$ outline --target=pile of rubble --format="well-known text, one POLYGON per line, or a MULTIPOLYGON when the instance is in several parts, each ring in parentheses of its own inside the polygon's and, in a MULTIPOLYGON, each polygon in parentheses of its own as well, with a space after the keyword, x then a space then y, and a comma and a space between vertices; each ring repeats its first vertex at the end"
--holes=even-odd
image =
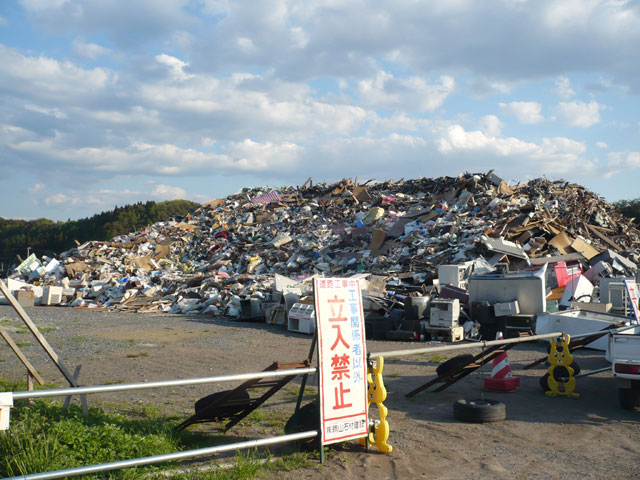
MULTIPOLYGON (((106 242, 90 241, 60 255, 59 259, 28 257, 8 279, 10 291, 29 290, 44 304, 59 303, 74 306, 90 306, 140 312, 161 312, 256 317, 263 315, 269 304, 281 304, 288 288, 300 297, 309 292, 309 279, 314 275, 341 277, 357 275, 367 282, 368 307, 387 315, 394 302, 406 302, 407 297, 438 295, 432 284, 438 284, 439 265, 464 265, 465 275, 498 272, 530 271, 551 262, 569 270, 576 267, 595 287, 603 277, 636 275, 640 234, 631 221, 597 195, 576 184, 539 178, 525 184, 509 185, 492 172, 486 174, 464 174, 457 177, 427 178, 380 183, 345 180, 332 185, 306 183, 301 187, 248 189, 226 198, 211 201, 186 217, 169 219, 106 242)), ((558 287, 557 281, 544 288, 558 287)))

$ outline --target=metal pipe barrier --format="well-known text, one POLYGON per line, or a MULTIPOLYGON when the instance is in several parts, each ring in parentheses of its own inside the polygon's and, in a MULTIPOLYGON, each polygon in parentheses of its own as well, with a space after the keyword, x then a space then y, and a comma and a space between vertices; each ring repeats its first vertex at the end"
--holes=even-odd
POLYGON ((376 353, 370 353, 371 357, 375 357, 379 356, 384 357, 394 357, 436 352, 455 350, 464 350, 472 348, 485 348, 489 346, 509 344, 558 337, 564 334, 561 332, 554 332, 552 333, 518 338, 489 341, 482 341, 459 345, 452 345, 428 347, 406 350, 399 350, 376 353))
POLYGON ((178 386, 184 386, 231 381, 278 377, 315 373, 318 369, 315 367, 281 370, 269 372, 262 372, 246 374, 242 374, 175 380, 159 381, 127 384, 109 385, 85 386, 42 390, 13 392, 13 399, 17 400, 31 398, 37 398, 62 396, 97 393, 103 393, 123 391, 178 386))
POLYGON ((316 430, 264 439, 254 440, 219 446, 209 447, 193 450, 126 460, 80 467, 47 472, 8 477, 2 480, 47 480, 94 473, 131 467, 134 467, 180 460, 229 451, 252 448, 317 437, 316 436, 320 433, 316 430))
MULTIPOLYGON (((411 355, 423 353, 428 353, 455 350, 463 350, 473 348, 484 348, 491 346, 526 342, 563 336, 565 332, 552 332, 552 333, 528 336, 509 339, 488 341, 482 341, 458 345, 454 345, 427 347, 415 349, 400 350, 376 353, 371 353, 370 356, 375 357, 379 356, 386 357, 394 357, 411 355)), ((605 332, 601 330, 599 331, 570 336, 572 340, 583 338, 605 332)), ((638 325, 632 325, 611 329, 608 333, 616 333, 633 328, 638 327, 638 325)))

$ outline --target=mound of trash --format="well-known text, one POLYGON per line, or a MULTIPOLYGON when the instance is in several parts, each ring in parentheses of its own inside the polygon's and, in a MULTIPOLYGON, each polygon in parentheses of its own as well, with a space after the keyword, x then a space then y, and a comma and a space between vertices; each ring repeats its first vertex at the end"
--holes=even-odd
MULTIPOLYGON (((223 199, 212 200, 184 218, 172 218, 108 241, 89 241, 54 258, 30 256, 7 279, 11 291, 40 304, 98 307, 139 312, 163 312, 261 318, 275 310, 269 306, 287 303, 288 312, 292 301, 283 302, 288 293, 295 295, 295 301, 311 292, 309 279, 316 275, 331 277, 361 277, 368 309, 388 309, 393 299, 430 294, 435 283, 439 288, 456 282, 438 281, 440 265, 464 265, 465 275, 527 271, 562 262, 568 269, 577 268, 595 286, 600 278, 636 275, 640 235, 634 224, 600 196, 576 184, 542 178, 511 186, 492 172, 485 174, 466 173, 456 177, 425 178, 378 183, 343 180, 332 185, 307 183, 301 187, 247 189, 223 199)), ((546 284, 547 291, 558 286, 546 284)))

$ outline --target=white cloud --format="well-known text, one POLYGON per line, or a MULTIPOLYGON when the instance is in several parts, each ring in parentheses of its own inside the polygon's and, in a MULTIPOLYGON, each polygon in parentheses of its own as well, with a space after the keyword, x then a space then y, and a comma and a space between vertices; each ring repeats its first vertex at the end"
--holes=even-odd
POLYGON ((27 189, 27 193, 32 194, 34 194, 40 192, 45 188, 44 184, 38 183, 36 183, 27 189))
POLYGON ((256 48, 252 39, 248 37, 238 37, 236 41, 239 48, 245 53, 249 53, 254 52, 256 48))
POLYGON ((83 69, 67 61, 62 62, 55 59, 42 56, 38 57, 25 56, 13 49, 0 45, 0 63, 3 73, 0 77, 0 88, 7 92, 23 94, 33 98, 41 98, 61 103, 67 103, 76 101, 85 96, 93 96, 109 85, 113 78, 107 70, 101 68, 83 69))
MULTIPOLYGON (((0 158, 10 175, 30 175, 24 185, 46 184, 49 200, 81 203, 123 201, 151 194, 154 187, 168 195, 188 184, 166 179, 148 188, 149 192, 97 192, 104 182, 117 177, 119 185, 151 175, 211 176, 212 181, 227 187, 218 175, 234 176, 234 190, 242 181, 287 178, 310 174, 341 176, 349 172, 393 176, 451 174, 450 169, 508 168, 515 179, 543 169, 574 174, 598 170, 586 155, 585 144, 571 140, 558 123, 557 137, 545 139, 542 122, 554 116, 572 126, 589 126, 601 121, 603 91, 618 113, 637 110, 637 97, 624 95, 640 91, 636 56, 640 47, 639 10, 630 2, 606 0, 569 1, 569 7, 551 0, 502 0, 495 4, 465 0, 429 3, 401 0, 393 3, 329 1, 325 2, 221 0, 107 1, 24 0, 25 20, 45 38, 51 34, 51 45, 31 43, 12 48, 0 45, 0 158), (81 183, 92 184, 94 196, 56 187, 81 183), (587 103, 575 101, 575 90, 588 90, 587 103), (561 103, 554 110, 547 98, 551 91, 561 103), (59 179, 46 178, 52 170, 60 172, 59 179)), ((596 153, 629 148, 627 136, 610 137, 594 128, 588 143, 596 153), (611 148, 595 140, 607 140, 611 148)))
POLYGON ((20 2, 25 8, 34 12, 39 12, 39 11, 55 9, 59 8, 68 3, 71 0, 20 0, 20 2))
POLYGON ((501 132, 503 124, 496 115, 487 115, 482 118, 480 124, 480 128, 487 136, 494 137, 499 136, 501 132))
POLYGON ((571 98, 575 95, 575 91, 572 89, 570 80, 566 76, 562 76, 557 78, 555 83, 556 87, 555 92, 559 97, 563 99, 567 99, 571 98))
POLYGON ((604 149, 608 147, 607 143, 600 141, 599 141, 594 144, 599 148, 604 149))
POLYGON ((110 49, 107 48, 92 42, 85 42, 78 38, 73 41, 72 47, 74 54, 80 57, 91 59, 95 59, 101 56, 106 55, 110 53, 110 49))
POLYGON ((61 193, 46 196, 44 200, 46 206, 55 206, 73 203, 71 197, 61 193))
POLYGON ((580 102, 582 101, 564 102, 560 102, 556 109, 558 116, 569 126, 587 128, 600 122, 600 112, 604 106, 593 100, 588 103, 580 102))
POLYGON ((295 167, 299 155, 301 151, 301 147, 293 143, 287 142, 278 145, 271 142, 258 143, 250 139, 246 139, 241 142, 234 142, 226 149, 231 157, 234 159, 234 163, 237 168, 247 171, 265 171, 271 169, 276 169, 280 170, 283 167, 295 167))
POLYGON ((306 32, 300 27, 292 27, 290 30, 291 39, 293 44, 295 45, 300 49, 304 49, 307 45, 309 41, 309 38, 306 32))
POLYGON ((544 117, 541 115, 542 105, 537 102, 527 101, 529 102, 521 101, 514 101, 516 102, 504 103, 499 103, 501 112, 514 115, 520 123, 527 124, 531 124, 538 123, 544 120, 544 117))
POLYGON ((135 48, 155 40, 169 37, 174 31, 188 31, 198 25, 197 19, 185 11, 188 3, 183 0, 164 0, 160 2, 153 0, 112 0, 106 1, 72 0, 21 0, 22 4, 38 27, 43 30, 60 34, 76 31, 84 36, 97 35, 104 35, 118 45, 135 48))
POLYGON ((186 74, 183 69, 188 66, 188 63, 184 62, 177 58, 163 53, 155 56, 157 62, 164 65, 168 67, 173 77, 179 80, 184 80, 192 77, 192 75, 186 74))
POLYGON ((70 148, 66 146, 67 138, 59 133, 56 137, 39 140, 28 140, 9 145, 12 150, 32 157, 36 162, 38 158, 48 158, 49 168, 65 168, 75 165, 74 173, 80 175, 109 178, 125 174, 130 175, 191 175, 219 170, 242 172, 278 171, 294 167, 302 147, 290 142, 285 142, 278 144, 271 142, 258 142, 248 139, 242 141, 229 143, 222 153, 203 152, 192 148, 183 148, 170 144, 152 144, 135 142, 123 148, 103 147, 70 148))
POLYGON ((509 159, 509 163, 503 164, 503 168, 513 170, 514 166, 523 167, 522 163, 527 162, 529 167, 534 168, 538 171, 549 173, 555 176, 574 172, 578 167, 582 175, 588 172, 595 172, 595 164, 585 160, 582 156, 586 151, 586 144, 562 137, 544 138, 538 143, 524 141, 514 137, 491 137, 480 131, 467 131, 460 125, 450 125, 442 134, 436 143, 439 152, 445 155, 452 155, 458 153, 465 153, 486 159, 489 155, 489 160, 509 159))
POLYGON ((185 199, 187 195, 186 191, 180 187, 172 186, 161 184, 157 184, 151 192, 151 196, 158 199, 162 200, 166 200, 185 199))
MULTIPOLYGON (((118 189, 106 188, 90 190, 80 190, 76 188, 69 188, 63 192, 60 192, 46 196, 43 200, 45 205, 49 207, 56 207, 56 211, 71 212, 77 212, 78 209, 88 205, 96 211, 110 210, 116 205, 121 205, 133 203, 140 201, 148 200, 152 198, 160 201, 186 198, 186 191, 179 187, 171 186, 160 184, 153 184, 151 191, 143 191, 127 189, 118 189)), ((195 195, 198 199, 200 199, 200 195, 195 195)))
POLYGON ((28 104, 23 107, 27 110, 36 112, 40 113, 60 119, 64 119, 67 118, 67 114, 57 108, 49 108, 31 104, 28 104))
POLYGON ((614 168, 618 170, 623 169, 636 169, 640 168, 640 152, 613 152, 608 155, 609 163, 610 167, 614 168))
POLYGON ((7 26, 8 24, 7 20, 4 17, 0 16, 0 26, 7 26))
POLYGON ((431 111, 439 108, 456 87, 454 79, 448 76, 439 77, 440 83, 434 84, 429 84, 423 79, 418 77, 396 78, 390 73, 383 71, 378 71, 374 78, 362 80, 358 83, 358 93, 364 103, 374 108, 408 109, 414 111, 431 111))

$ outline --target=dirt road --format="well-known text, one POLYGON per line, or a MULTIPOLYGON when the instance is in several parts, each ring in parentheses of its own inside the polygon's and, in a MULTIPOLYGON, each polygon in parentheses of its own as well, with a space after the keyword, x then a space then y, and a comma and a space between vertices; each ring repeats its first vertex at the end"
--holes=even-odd
MULTIPOLYGON (((482 394, 482 378, 490 373, 488 365, 441 393, 423 392, 412 398, 404 398, 407 392, 433 378, 436 368, 445 355, 425 354, 385 360, 384 378, 388 391, 391 455, 365 451, 354 443, 331 449, 326 462, 303 470, 281 473, 273 478, 304 479, 374 478, 379 479, 505 479, 509 478, 618 479, 640 478, 640 411, 627 412, 618 407, 615 380, 605 373, 578 379, 579 399, 545 397, 538 383, 544 367, 525 371, 521 367, 545 353, 542 344, 525 344, 508 351, 513 373, 521 377, 521 388, 513 394, 483 394, 506 403, 507 421, 491 424, 467 424, 453 419, 452 404, 459 398, 479 398, 482 394)), ((274 361, 298 361, 307 357, 312 338, 271 326, 200 317, 135 315, 65 308, 38 307, 27 310, 69 368, 82 364, 80 382, 85 385, 134 382, 208 376, 259 371, 274 361)), ((111 409, 151 404, 162 412, 185 417, 191 414, 195 400, 211 392, 230 387, 221 384, 90 396, 89 404, 101 404, 111 409)), ((281 427, 293 411, 298 379, 274 397, 262 411, 225 435, 228 442, 283 433, 281 427)), ((64 380, 10 307, 0 307, 0 323, 13 337, 47 381, 64 387, 64 380)), ((0 347, 0 377, 12 380, 24 380, 25 370, 4 342, 0 347)), ((583 371, 608 365, 600 352, 585 350, 575 355, 583 371)), ((367 350, 377 352, 426 346, 415 343, 368 341, 367 350)), ((210 433, 213 441, 220 441, 221 432, 216 424, 194 427, 210 433)))

